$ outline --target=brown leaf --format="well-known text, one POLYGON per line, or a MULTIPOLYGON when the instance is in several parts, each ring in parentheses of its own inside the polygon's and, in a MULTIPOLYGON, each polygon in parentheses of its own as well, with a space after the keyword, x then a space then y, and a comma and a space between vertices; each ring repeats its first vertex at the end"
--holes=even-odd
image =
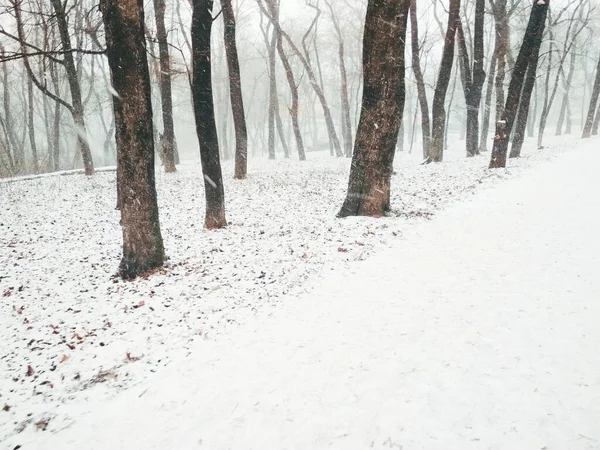
POLYGON ((7 404, 5 404, 2 409, 2 411, 8 412, 9 411, 11 407, 7 404))
POLYGON ((68 360, 68 356, 65 354, 63 354, 60 360, 60 363, 63 363, 67 361, 68 360))
POLYGON ((34 374, 34 370, 32 366, 28 364, 27 369, 26 375, 28 376, 32 376, 34 374))
POLYGON ((127 352, 126 355, 126 359, 129 361, 136 361, 140 359, 139 357, 132 356, 130 352, 127 352))
POLYGON ((338 252, 345 253, 349 252, 348 251, 346 248, 340 247, 338 248, 338 252))

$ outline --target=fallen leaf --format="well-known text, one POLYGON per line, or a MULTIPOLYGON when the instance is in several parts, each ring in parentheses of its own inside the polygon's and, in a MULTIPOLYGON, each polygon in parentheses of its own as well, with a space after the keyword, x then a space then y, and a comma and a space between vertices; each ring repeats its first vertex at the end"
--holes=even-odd
POLYGON ((63 363, 67 361, 68 360, 68 356, 65 354, 63 354, 60 360, 60 363, 63 363))
POLYGON ((2 409, 2 411, 8 412, 9 411, 11 407, 7 404, 5 404, 2 409))
POLYGON ((32 376, 34 374, 34 370, 32 366, 30 365, 28 365, 26 375, 28 376, 32 376))

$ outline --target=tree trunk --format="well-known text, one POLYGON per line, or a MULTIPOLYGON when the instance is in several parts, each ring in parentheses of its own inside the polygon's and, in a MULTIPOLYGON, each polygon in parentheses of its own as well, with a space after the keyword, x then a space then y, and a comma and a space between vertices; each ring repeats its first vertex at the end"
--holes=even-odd
POLYGON ((490 168, 496 168, 505 167, 506 163, 508 148, 508 143, 517 113, 524 81, 533 53, 539 53, 546 18, 550 0, 545 0, 543 3, 538 0, 534 0, 530 17, 519 53, 515 63, 504 109, 501 118, 497 119, 496 131, 490 164, 490 168))
POLYGON ((496 73, 495 85, 496 99, 496 122, 502 117, 504 105, 504 82, 506 74, 506 57, 508 52, 509 30, 508 25, 507 0, 496 0, 492 7, 495 23, 497 68, 496 73))
POLYGON ((590 138, 596 113, 596 108, 598 103, 598 99, 600 94, 600 59, 599 59, 596 71, 595 79, 591 97, 588 112, 583 131, 582 138, 590 138))
POLYGON ((350 112, 350 104, 348 90, 348 82, 346 65, 345 60, 345 48, 342 31, 337 17, 332 6, 331 1, 326 1, 327 4, 331 12, 333 24, 338 38, 338 54, 340 71, 341 87, 340 96, 341 94, 342 133, 344 144, 344 153, 346 157, 352 157, 352 128, 350 112))
POLYGON ((73 120, 76 128, 77 136, 77 146, 80 151, 86 175, 94 175, 94 169, 93 161, 89 145, 82 101, 81 88, 73 56, 70 34, 68 28, 67 20, 64 3, 60 0, 50 0, 55 11, 57 24, 61 41, 62 51, 64 52, 63 61, 71 94, 73 120))
POLYGON ((157 37, 159 48, 160 71, 159 76, 162 108, 163 128, 162 140, 160 142, 165 172, 169 173, 176 172, 175 157, 175 141, 172 100, 171 68, 168 39, 165 24, 165 13, 166 7, 165 0, 154 0, 155 19, 157 30, 157 37))
POLYGON ((444 140, 446 125, 446 117, 445 104, 446 96, 451 77, 454 55, 456 29, 460 11, 460 0, 450 0, 448 19, 448 25, 445 38, 445 43, 432 107, 432 138, 430 144, 428 159, 431 162, 439 162, 443 161, 444 140))
POLYGON ((417 91, 421 114, 421 124, 423 144, 423 158, 427 160, 429 153, 429 149, 431 133, 431 127, 428 102, 424 78, 421 67, 420 54, 420 46, 418 29, 417 8, 417 0, 411 0, 410 6, 411 40, 412 68, 414 73, 417 86, 417 91))
POLYGON ((323 91, 317 80, 313 69, 309 61, 292 40, 288 34, 284 32, 280 25, 278 17, 274 16, 273 11, 273 0, 265 0, 270 9, 270 15, 264 8, 263 3, 259 0, 259 5, 263 13, 268 14, 270 19, 282 38, 284 38, 294 53, 300 60, 308 76, 311 85, 321 104, 329 137, 333 144, 335 151, 337 157, 345 156, 342 152, 341 147, 335 128, 329 107, 323 91))
MULTIPOLYGON (((530 58, 518 108, 514 135, 513 136, 513 141, 509 157, 514 158, 520 157, 522 148, 524 141, 529 114, 530 102, 536 81, 540 47, 544 35, 540 35, 532 45, 534 45, 530 58)), ((538 31, 543 34, 543 27, 538 31)))
POLYGON ((224 39, 229 75, 230 95, 234 124, 236 144, 234 178, 240 180, 246 178, 247 172, 247 155, 248 139, 241 83, 241 76, 236 41, 236 22, 231 0, 222 0, 222 8, 224 24, 224 39))
POLYGON ((296 142, 299 159, 302 161, 306 160, 306 156, 304 147, 303 138, 300 129, 298 114, 299 108, 299 98, 298 89, 292 69, 283 47, 283 43, 281 29, 275 25, 279 17, 279 7, 275 0, 269 0, 268 4, 270 16, 275 22, 272 22, 274 27, 274 33, 276 33, 276 45, 279 56, 285 71, 292 98, 292 104, 290 109, 290 113, 292 121, 292 127, 296 142))
POLYGON ((480 141, 480 153, 489 151, 488 150, 487 142, 488 143, 489 128, 491 117, 491 103, 494 90, 494 81, 496 69, 496 65, 497 57, 495 52, 491 59, 488 76, 487 77, 487 85, 484 108, 483 119, 480 141))
POLYGON ((347 196, 337 217, 357 216, 357 215, 378 217, 390 210, 390 185, 396 144, 403 114, 405 97, 405 62, 404 58, 406 30, 410 0, 369 0, 364 31, 363 60, 364 83, 361 115, 357 131, 352 161, 347 196))
POLYGON ((471 65, 464 32, 460 18, 457 20, 457 38, 459 45, 459 55, 462 61, 463 85, 466 107, 466 149, 467 157, 472 157, 479 153, 479 112, 483 86, 485 82, 484 59, 484 30, 485 0, 477 0, 476 4, 475 21, 475 27, 473 43, 474 47, 473 58, 473 68, 471 73, 471 65))
POLYGON ((31 150, 32 154, 32 160, 34 173, 39 173, 39 165, 37 149, 35 134, 34 119, 34 102, 33 83, 30 77, 27 81, 28 97, 28 130, 31 150))
POLYGON ((564 91, 563 98, 561 104, 561 108, 555 135, 557 136, 562 135, 563 131, 563 126, 565 122, 569 108, 569 94, 573 79, 576 64, 577 52, 573 51, 571 54, 569 69, 568 73, 567 78, 564 83, 564 91))
POLYGON ((131 279, 161 266, 164 262, 165 256, 160 227, 155 181, 154 152, 150 80, 145 42, 143 0, 102 0, 100 6, 105 27, 107 55, 111 73, 112 86, 120 94, 114 98, 113 105, 116 126, 118 203, 120 208, 123 234, 123 257, 118 271, 123 279, 131 279))
POLYGON ((219 147, 215 117, 212 86, 211 41, 213 0, 193 0, 193 9, 191 31, 191 37, 193 52, 192 56, 193 74, 192 89, 196 127, 200 147, 201 161, 204 179, 206 202, 205 227, 209 229, 222 228, 226 226, 224 189, 219 154, 219 147))

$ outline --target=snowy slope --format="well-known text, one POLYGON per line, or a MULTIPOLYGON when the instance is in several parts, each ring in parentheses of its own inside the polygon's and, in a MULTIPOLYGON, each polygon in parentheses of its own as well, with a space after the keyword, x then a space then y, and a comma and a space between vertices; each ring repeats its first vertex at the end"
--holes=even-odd
POLYGON ((194 343, 191 355, 175 362, 150 382, 133 388, 111 401, 73 403, 64 407, 73 418, 72 424, 53 434, 26 432, 8 441, 28 449, 108 449, 283 448, 528 449, 597 449, 600 445, 600 326, 599 280, 596 273, 600 263, 600 198, 600 182, 595 171, 600 159, 593 143, 443 212, 432 221, 414 227, 388 249, 320 280, 310 293, 287 301, 274 312, 261 314, 219 340, 194 343))
MULTIPOLYGON (((437 402, 445 390, 475 383, 484 372, 505 366, 500 354, 491 366, 461 377, 472 356, 463 346, 471 344, 478 360, 498 349, 490 336, 484 345, 477 340, 479 325, 468 333, 467 320, 485 323, 493 333, 513 338, 503 327, 514 319, 513 302, 523 303, 528 296, 512 296, 509 288, 519 289, 520 284, 509 283, 499 301, 491 295, 498 287, 476 250, 477 235, 486 243, 493 231, 487 221, 502 219, 502 232, 515 214, 503 218, 503 208, 486 212, 488 195, 466 206, 456 207, 445 217, 412 230, 406 218, 428 216, 449 200, 459 198, 481 183, 508 172, 488 172, 481 157, 426 168, 401 160, 394 183, 397 219, 376 221, 360 219, 341 221, 332 218, 345 190, 346 161, 315 161, 299 168, 297 163, 282 162, 258 168, 247 184, 228 181, 232 227, 222 233, 201 232, 201 184, 193 171, 160 180, 163 226, 172 263, 165 273, 134 283, 113 283, 109 277, 118 262, 118 228, 114 217, 104 217, 113 202, 111 178, 70 177, 68 186, 56 187, 61 178, 25 182, 26 192, 14 182, 3 193, 3 210, 17 214, 1 218, 12 235, 10 256, 2 253, 3 284, 10 293, 3 300, 1 340, 7 353, 2 359, 1 400, 12 408, 2 433, 13 434, 15 427, 26 426, 25 432, 9 439, 8 444, 51 439, 46 433, 35 432, 33 424, 50 417, 49 430, 60 429, 75 420, 73 427, 92 434, 99 448, 165 448, 196 448, 200 438, 211 448, 248 447, 244 445, 304 448, 326 445, 341 428, 339 445, 352 445, 372 438, 380 447, 389 429, 391 446, 400 427, 395 417, 431 412, 421 395, 437 402), (286 292, 298 293, 306 276, 336 269, 311 296, 284 296, 286 292), (117 393, 113 387, 138 385, 108 404, 104 397, 117 393), (392 244, 395 248, 363 263, 351 263, 392 244), (405 383, 416 390, 402 400, 415 406, 405 410, 396 403, 406 392, 405 383), (435 384, 446 367, 454 367, 441 387, 435 384), (230 331, 229 322, 249 322, 239 330, 230 331), (153 382, 146 374, 167 365, 153 382), (449 291, 455 299, 445 299, 446 285, 462 288, 449 291), (25 194, 33 196, 40 203, 20 201, 25 194), (455 367, 462 352, 467 355, 463 366, 455 367), (465 280, 481 284, 472 288, 465 280), (483 290, 489 281, 491 293, 483 290), (25 375, 30 364, 34 373, 25 375)), ((76 448, 67 442, 79 432, 64 431, 49 448, 76 448)), ((517 163, 523 168, 547 157, 538 153, 517 163)), ((451 404, 469 404, 474 400, 460 390, 451 404)), ((426 442, 415 429, 403 442, 426 442)), ((526 288, 540 284, 535 272, 526 288)), ((551 194, 527 187, 547 200, 551 194)), ((561 178, 568 179, 569 168, 560 169, 561 178)), ((517 275, 532 264, 525 259, 517 275)))

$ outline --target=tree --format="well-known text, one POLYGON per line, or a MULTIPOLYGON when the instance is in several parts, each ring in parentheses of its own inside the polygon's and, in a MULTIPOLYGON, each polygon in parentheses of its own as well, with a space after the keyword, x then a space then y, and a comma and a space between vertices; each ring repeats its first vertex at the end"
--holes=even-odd
POLYGON ((446 117, 445 104, 446 96, 451 76, 454 57, 455 36, 460 12, 460 0, 450 0, 448 18, 448 22, 442 58, 432 106, 432 137, 429 149, 428 162, 441 162, 443 158, 444 141, 446 126, 446 117))
POLYGON ((517 113, 527 71, 532 59, 532 55, 539 53, 550 0, 533 0, 533 7, 517 59, 515 63, 504 109, 501 118, 497 118, 496 131, 490 164, 489 168, 496 168, 505 167, 507 156, 509 140, 517 113))
POLYGON ((222 8, 224 24, 224 39, 229 75, 229 80, 231 104, 233 115, 236 141, 235 164, 235 169, 234 178, 238 179, 242 179, 246 178, 247 172, 247 146, 248 142, 247 131, 241 83, 241 76, 236 41, 236 22, 231 0, 222 0, 222 8))
POLYGON ((159 57, 160 65, 159 78, 161 98, 163 125, 163 133, 160 141, 161 149, 165 171, 169 173, 176 172, 175 143, 172 97, 171 70, 169 47, 165 22, 165 13, 166 7, 165 0, 154 0, 154 6, 157 36, 159 48, 159 57))
POLYGON ((599 97, 600 95, 600 58, 599 58, 597 67, 596 72, 594 84, 591 96, 590 101, 588 112, 585 123, 582 138, 589 138, 591 135, 599 97))
POLYGON ((163 243, 160 227, 155 178, 150 78, 145 44, 143 0, 101 0, 100 7, 105 28, 107 53, 113 87, 116 93, 113 105, 116 126, 118 203, 120 208, 123 237, 123 255, 119 269, 120 277, 130 279, 161 266, 165 258, 163 243))
POLYGON ((369 0, 367 10, 363 39, 363 64, 364 82, 361 114, 355 140, 347 196, 337 217, 343 217, 360 215, 378 217, 390 210, 390 187, 395 149, 403 114, 405 98, 405 61, 404 57, 406 32, 410 0, 369 0))
POLYGON ((216 229, 226 227, 225 202, 223 182, 219 154, 219 145, 217 133, 212 87, 211 41, 213 0, 193 0, 193 6, 191 32, 192 52, 192 92, 196 129, 200 147, 201 163, 203 171, 206 201, 205 222, 205 227, 209 229, 216 229))
POLYGON ((472 157, 479 153, 479 115, 481 98, 486 75, 484 69, 484 34, 485 0, 476 0, 475 20, 473 44, 473 56, 472 69, 468 52, 465 35, 460 18, 457 21, 457 37, 459 44, 462 67, 464 86, 463 85, 467 112, 466 125, 466 152, 468 157, 472 157))
POLYGON ((420 53, 420 47, 417 14, 417 0, 411 0, 410 5, 411 41, 412 63, 412 68, 414 73, 417 86, 417 91, 421 114, 421 123, 423 143, 423 158, 427 159, 429 152, 429 145, 431 133, 431 127, 429 113, 429 109, 423 73, 421 68, 420 53))

